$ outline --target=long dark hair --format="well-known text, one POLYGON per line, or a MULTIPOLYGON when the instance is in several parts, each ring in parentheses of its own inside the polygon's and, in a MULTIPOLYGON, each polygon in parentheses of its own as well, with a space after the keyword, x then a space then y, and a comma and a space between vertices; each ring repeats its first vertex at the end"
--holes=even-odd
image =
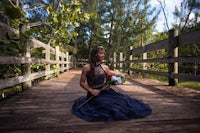
POLYGON ((89 75, 93 81, 95 79, 92 77, 95 77, 95 72, 96 62, 98 58, 97 57, 97 53, 102 50, 104 50, 104 47, 102 46, 95 46, 92 50, 90 54, 89 62, 90 64, 90 70, 89 75))

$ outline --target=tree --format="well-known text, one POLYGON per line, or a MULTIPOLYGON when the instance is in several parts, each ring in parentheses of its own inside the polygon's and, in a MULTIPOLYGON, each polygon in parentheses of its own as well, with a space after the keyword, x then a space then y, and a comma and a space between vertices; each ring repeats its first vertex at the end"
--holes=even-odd
MULTIPOLYGON (((6 2, 10 6, 6 7, 5 7, 4 11, 7 17, 9 22, 11 22, 14 20, 18 23, 14 23, 14 27, 19 28, 19 24, 23 26, 26 30, 30 28, 30 32, 26 32, 30 35, 54 47, 54 46, 59 45, 64 49, 69 43, 73 37, 73 36, 77 36, 77 31, 76 33, 75 28, 79 26, 80 22, 85 22, 89 20, 89 14, 81 11, 82 3, 77 0, 70 0, 66 1, 62 0, 41 0, 35 1, 29 0, 23 1, 25 0, 11 0, 8 2, 7 0, 6 2), (20 13, 17 17, 13 18, 11 13, 9 11, 12 10, 20 12, 20 13)), ((9 24, 13 26, 11 23, 9 23, 9 24)))
MULTIPOLYGON (((20 32, 20 36, 13 35, 8 33, 8 39, 10 39, 10 42, 1 40, 0 44, 0 48, 1 54, 18 55, 24 56, 26 52, 26 48, 30 46, 29 38, 34 37, 53 47, 59 45, 63 51, 67 50, 72 53, 76 53, 76 49, 72 46, 69 45, 73 37, 73 36, 77 36, 77 31, 76 33, 75 28, 79 26, 80 23, 83 23, 89 20, 90 14, 86 13, 81 10, 82 6, 81 2, 77 0, 39 0, 35 1, 29 0, 2 0, 0 3, 1 10, 0 15, 0 20, 5 23, 19 30, 20 32)), ((31 49, 35 57, 39 55, 37 55, 37 50, 41 51, 41 49, 31 49)), ((20 74, 18 73, 14 72, 9 75, 15 74, 20 74)), ((18 67, 13 66, 18 70, 18 67)), ((7 71, 3 71, 4 74, 7 71)), ((10 67, 5 67, 8 68, 10 67)))
POLYGON ((91 29, 92 32, 90 40, 92 43, 101 44, 108 50, 109 49, 107 61, 108 59, 109 61, 114 51, 120 51, 125 53, 129 53, 129 46, 131 45, 138 44, 136 41, 137 35, 141 33, 145 34, 145 30, 147 34, 148 29, 150 34, 150 30, 155 23, 156 17, 158 13, 159 12, 156 13, 147 3, 149 2, 146 0, 138 0, 134 1, 130 0, 121 0, 117 1, 111 0, 106 0, 104 1, 98 1, 98 12, 97 19, 95 19, 95 23, 93 23, 91 29), (153 16, 151 17, 147 16, 149 15, 153 16), (143 5, 146 4, 146 7, 143 5), (141 25, 142 23, 142 27, 141 29, 141 25))
MULTIPOLYGON (((176 28, 180 30, 180 34, 183 33, 190 31, 192 31, 200 28, 200 0, 183 0, 181 3, 180 8, 176 6, 175 8, 174 15, 174 16, 178 22, 174 24, 174 28, 176 28)), ((183 47, 179 47, 179 56, 200 56, 200 45, 198 44, 194 44, 192 45, 188 45, 183 47), (188 54, 185 54, 186 53, 188 54)), ((197 62, 193 64, 188 63, 182 64, 180 64, 180 68, 179 70, 180 72, 191 73, 191 68, 194 68, 194 72, 193 72, 195 75, 199 73, 199 70, 200 64, 197 62)))
POLYGON ((200 23, 199 18, 200 20, 200 0, 183 0, 181 3, 181 5, 179 9, 176 5, 175 9, 174 13, 173 13, 176 20, 176 24, 175 22, 174 27, 178 28, 181 32, 181 33, 185 31, 189 31, 186 29, 191 28, 199 28, 200 23))

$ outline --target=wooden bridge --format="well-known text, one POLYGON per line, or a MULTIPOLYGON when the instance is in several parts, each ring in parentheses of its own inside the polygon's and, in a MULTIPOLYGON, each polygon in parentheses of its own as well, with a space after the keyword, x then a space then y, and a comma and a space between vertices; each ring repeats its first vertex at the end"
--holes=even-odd
MULTIPOLYGON (((178 57, 178 48, 189 45, 191 46, 200 44, 200 30, 190 32, 178 35, 177 30, 170 30, 167 39, 130 50, 130 59, 123 60, 123 53, 120 52, 119 57, 114 53, 112 65, 114 69, 125 71, 130 73, 137 72, 168 77, 168 84, 166 84, 155 81, 128 76, 128 79, 124 85, 112 87, 117 91, 125 93, 134 98, 141 100, 150 105, 153 111, 151 115, 145 118, 139 119, 135 119, 128 121, 122 121, 111 123, 99 122, 91 123, 78 118, 71 113, 71 107, 75 99, 87 94, 79 85, 80 69, 74 69, 78 63, 75 58, 66 51, 61 53, 59 46, 53 47, 31 37, 27 38, 21 35, 19 46, 23 48, 22 56, 6 55, 0 55, 0 62, 1 68, 5 67, 10 64, 14 64, 20 65, 20 73, 9 77, 0 77, 0 89, 2 97, 4 97, 4 90, 21 85, 22 90, 26 90, 11 97, 3 99, 0 103, 0 133, 87 133, 111 133, 124 133, 143 132, 148 133, 165 132, 196 133, 200 131, 200 92, 194 91, 189 89, 176 86, 178 79, 189 81, 193 81, 200 82, 200 77, 199 72, 195 69, 194 74, 182 73, 178 73, 178 64, 185 63, 194 63, 196 68, 199 64, 200 60, 200 56, 190 56, 178 57), (148 68, 148 63, 163 64, 167 65, 168 71, 155 71, 148 68), (167 50, 166 57, 152 58, 147 58, 147 53, 159 51, 157 50, 167 50), (61 73, 60 77, 43 81, 32 87, 32 81, 44 77, 48 79, 53 74, 59 75, 61 73), (39 48, 43 48, 42 57, 34 56, 30 51, 39 48), (31 64, 36 64, 38 63, 42 64, 43 69, 39 69, 31 73, 31 64), (21 41, 24 39, 28 41, 21 41)), ((0 40, 9 41, 6 34, 11 33, 18 36, 23 34, 19 31, 0 22, 0 40)))
POLYGON ((78 69, 73 69, 63 73, 57 78, 43 81, 27 90, 2 101, 0 104, 0 132, 3 133, 94 133, 131 133, 135 132, 144 133, 153 133, 162 132, 167 133, 171 132, 182 133, 199 133, 200 129, 200 92, 192 91, 186 88, 182 88, 177 86, 169 86, 163 83, 156 81, 127 76, 126 84, 112 87, 117 91, 125 93, 134 98, 141 100, 150 105, 153 111, 151 115, 145 118, 126 121, 120 121, 111 123, 99 122, 88 122, 81 119, 72 114, 71 107, 75 99, 85 95, 86 93, 79 85, 79 80, 81 71, 78 69))

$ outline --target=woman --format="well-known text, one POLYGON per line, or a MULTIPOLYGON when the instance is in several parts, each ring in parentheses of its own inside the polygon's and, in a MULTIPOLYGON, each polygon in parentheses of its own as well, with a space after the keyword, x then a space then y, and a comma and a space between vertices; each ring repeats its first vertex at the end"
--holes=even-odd
POLYGON ((103 47, 101 46, 97 46, 91 51, 90 58, 90 64, 85 64, 87 65, 83 66, 82 72, 80 80, 80 86, 87 91, 87 96, 79 98, 76 100, 72 107, 73 113, 80 118, 81 118, 88 121, 97 121, 104 120, 108 122, 110 122, 120 120, 127 120, 137 118, 141 118, 150 115, 152 110, 149 106, 143 103, 142 102, 132 98, 127 95, 114 91, 112 88, 108 87, 101 91, 101 90, 105 83, 106 78, 106 74, 110 73, 109 67, 107 65, 103 64, 102 63, 103 60, 105 55, 105 51, 103 47), (93 96, 93 98, 87 102, 85 102, 92 96, 93 96))

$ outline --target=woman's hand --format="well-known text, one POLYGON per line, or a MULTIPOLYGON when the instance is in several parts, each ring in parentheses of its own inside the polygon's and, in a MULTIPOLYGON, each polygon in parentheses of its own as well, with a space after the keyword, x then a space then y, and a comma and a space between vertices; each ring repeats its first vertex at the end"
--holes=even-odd
POLYGON ((106 85, 104 88, 104 90, 108 90, 110 87, 110 85, 106 85))
POLYGON ((91 89, 90 92, 91 94, 95 96, 99 95, 100 91, 100 90, 95 89, 91 89))

